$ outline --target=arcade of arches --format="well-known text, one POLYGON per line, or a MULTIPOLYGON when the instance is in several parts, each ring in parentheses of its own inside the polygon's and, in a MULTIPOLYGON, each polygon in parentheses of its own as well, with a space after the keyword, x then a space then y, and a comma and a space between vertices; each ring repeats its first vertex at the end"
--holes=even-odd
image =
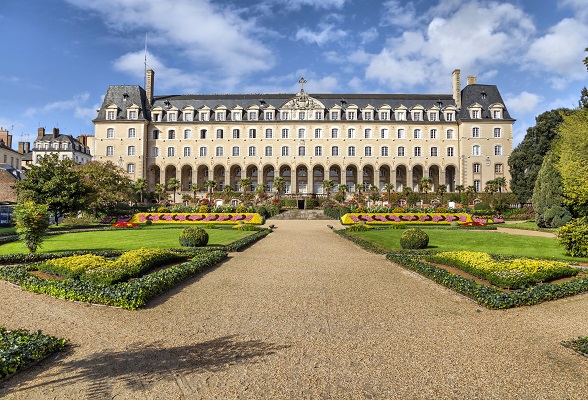
POLYGON ((428 176, 432 181, 432 191, 436 190, 440 184, 445 184, 449 192, 455 191, 456 179, 456 168, 453 164, 443 168, 437 165, 426 167, 419 165, 408 166, 402 164, 395 167, 387 165, 364 165, 360 167, 352 164, 344 167, 332 163, 328 167, 318 164, 310 166, 302 164, 294 166, 284 164, 277 167, 269 164, 258 166, 251 164, 245 166, 235 165, 228 167, 221 165, 208 166, 204 165, 193 166, 189 165, 176 166, 171 164, 164 167, 152 164, 148 169, 148 177, 149 187, 152 191, 156 184, 168 182, 172 178, 180 179, 181 184, 180 191, 188 192, 194 186, 205 192, 205 182, 212 179, 218 183, 215 190, 220 191, 228 184, 236 191, 240 191, 240 179, 247 177, 251 182, 251 190, 255 190, 259 184, 264 184, 267 191, 273 191, 272 185, 275 177, 280 176, 285 179, 285 194, 323 194, 323 181, 329 179, 334 182, 336 191, 339 184, 346 184, 349 192, 354 192, 357 184, 364 184, 367 189, 375 185, 381 189, 388 183, 394 184, 395 190, 400 193, 407 186, 418 192, 418 184, 424 176, 428 176))

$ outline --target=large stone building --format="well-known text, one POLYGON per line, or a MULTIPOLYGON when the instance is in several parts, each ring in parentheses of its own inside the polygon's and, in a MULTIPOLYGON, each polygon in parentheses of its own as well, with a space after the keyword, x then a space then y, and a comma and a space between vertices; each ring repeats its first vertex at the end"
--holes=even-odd
POLYGON ((80 164, 85 164, 93 160, 88 145, 88 136, 82 135, 76 139, 71 135, 60 134, 59 128, 53 128, 52 133, 47 134, 44 127, 39 127, 37 137, 33 143, 33 148, 29 149, 28 142, 22 145, 27 147, 22 149, 23 155, 23 160, 25 167, 29 165, 36 165, 41 158, 49 154, 57 154, 58 158, 63 160, 67 158, 71 159, 80 164))
POLYGON ((474 186, 481 192, 486 181, 499 177, 510 179, 506 168, 512 145, 514 119, 510 115, 496 86, 477 83, 471 75, 462 91, 459 70, 452 72, 452 94, 309 94, 304 89, 304 79, 300 79, 301 89, 294 94, 154 95, 154 71, 148 70, 146 89, 136 86, 110 86, 95 120, 95 137, 91 149, 95 160, 113 162, 124 168, 132 179, 147 178, 150 189, 173 178, 181 180, 181 190, 188 191, 194 185, 203 189, 206 180, 216 180, 219 190, 227 184, 239 190, 239 179, 246 177, 251 179, 253 187, 262 182, 270 190, 275 176, 285 178, 288 194, 322 194, 322 182, 327 179, 348 185, 351 192, 358 183, 380 186, 391 182, 398 192, 407 186, 416 189, 423 176, 432 178, 434 191, 441 183, 453 192, 457 185, 474 186))

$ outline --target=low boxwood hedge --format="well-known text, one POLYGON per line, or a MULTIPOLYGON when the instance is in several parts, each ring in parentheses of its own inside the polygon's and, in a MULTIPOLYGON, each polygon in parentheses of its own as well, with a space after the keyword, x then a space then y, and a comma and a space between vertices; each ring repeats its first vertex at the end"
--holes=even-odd
POLYGON ((21 329, 17 330, 8 330, 4 327, 0 327, 0 380, 9 376, 20 370, 41 360, 55 352, 63 350, 68 340, 44 334, 40 331, 32 333, 26 330, 21 329))
POLYGON ((149 299, 166 291, 203 270, 223 260, 228 254, 223 251, 199 252, 193 259, 184 263, 154 272, 129 281, 107 286, 97 285, 90 282, 75 280, 44 280, 31 273, 35 266, 16 265, 0 268, 0 278, 20 286, 24 289, 37 293, 41 293, 64 299, 107 305, 134 310, 146 304, 149 299))
POLYGON ((471 279, 450 273, 446 269, 440 268, 423 261, 421 256, 406 254, 398 254, 390 253, 386 255, 390 261, 412 270, 475 301, 479 304, 491 309, 503 309, 536 304, 547 301, 554 300, 582 293, 588 292, 588 277, 578 278, 567 282, 556 284, 542 283, 532 287, 510 292, 504 292, 497 288, 478 283, 471 279))

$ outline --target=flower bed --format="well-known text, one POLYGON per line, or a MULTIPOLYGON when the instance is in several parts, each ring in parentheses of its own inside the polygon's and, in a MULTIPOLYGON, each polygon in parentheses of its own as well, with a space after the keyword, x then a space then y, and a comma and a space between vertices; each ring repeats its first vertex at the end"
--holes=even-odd
POLYGON ((26 330, 14 330, 10 331, 3 327, 0 327, 0 379, 5 378, 24 368, 37 362, 45 358, 55 352, 63 350, 66 344, 67 340, 58 338, 44 334, 40 331, 31 333, 26 330))
POLYGON ((577 268, 573 268, 566 262, 518 258, 500 261, 493 258, 488 254, 483 252, 463 251, 437 253, 427 258, 430 261, 446 265, 453 266, 480 278, 485 279, 492 284, 502 288, 519 289, 564 277, 576 276, 581 270, 577 268))
POLYGON ((532 305, 588 292, 588 277, 578 278, 558 284, 542 283, 535 286, 510 292, 506 292, 495 287, 485 285, 452 273, 443 268, 438 267, 422 260, 424 256, 417 254, 395 254, 389 253, 386 257, 393 262, 418 273, 436 282, 474 300, 479 304, 491 309, 504 309, 528 305, 532 305))
POLYGON ((155 223, 203 223, 226 224, 236 224, 240 222, 248 224, 252 224, 261 225, 265 222, 263 217, 257 213, 136 213, 129 222, 134 223, 144 223, 148 221, 155 223))
POLYGON ((112 225, 112 226, 116 228, 133 228, 138 226, 138 224, 137 223, 125 222, 118 222, 112 225))
MULTIPOLYGON (((347 213, 341 217, 341 223, 345 225, 353 224, 363 222, 371 224, 377 224, 381 225, 392 224, 421 224, 448 225, 452 222, 456 222, 460 224, 471 224, 476 222, 482 226, 482 221, 473 221, 471 215, 466 213, 347 213)), ((489 223, 487 219, 483 224, 489 223)))

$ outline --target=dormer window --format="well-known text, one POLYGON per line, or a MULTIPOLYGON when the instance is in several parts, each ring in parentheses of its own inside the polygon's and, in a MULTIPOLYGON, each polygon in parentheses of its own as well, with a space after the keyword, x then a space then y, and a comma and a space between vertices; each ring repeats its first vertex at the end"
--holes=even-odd
POLYGON ((397 111, 396 114, 396 120, 402 121, 406 120, 406 116, 405 111, 397 111))
POLYGON ((130 110, 129 113, 129 119, 132 120, 136 120, 137 118, 137 111, 133 110, 130 110))
POLYGON ((184 112, 183 117, 184 121, 188 121, 189 122, 193 120, 193 113, 191 112, 184 112))
POLYGON ((269 120, 267 121, 273 120, 274 116, 274 112, 270 111, 266 111, 265 114, 265 120, 269 120))
POLYGON ((299 111, 298 114, 298 119, 301 120, 305 120, 306 118, 306 112, 304 111, 299 111))
POLYGON ((323 118, 323 112, 321 111, 316 111, 315 114, 315 120, 322 120, 323 118))
POLYGON ((363 119, 366 120, 372 120, 372 111, 364 111, 363 115, 363 119))
POLYGON ((452 112, 446 112, 445 115, 445 120, 448 121, 453 121, 454 119, 454 113, 452 112))
POLYGON ((330 119, 333 120, 339 120, 340 112, 338 111, 331 111, 330 114, 330 119))
POLYGON ((209 112, 207 111, 201 111, 199 114, 199 119, 202 121, 208 121, 209 119, 209 112))
POLYGON ((291 119, 289 117, 289 112, 287 111, 282 111, 281 114, 281 120, 287 120, 291 119))
POLYGON ((412 117, 413 121, 420 121, 421 119, 421 112, 419 111, 412 113, 412 117))
POLYGON ((216 114, 215 119, 218 121, 225 121, 225 111, 217 111, 216 114))
POLYGON ((257 117, 258 115, 256 111, 249 111, 248 114, 248 120, 255 121, 253 120, 257 120, 257 117))
POLYGON ((471 118, 474 119, 478 119, 479 117, 479 110, 471 110, 471 118))
POLYGON ((429 112, 429 121, 437 121, 437 114, 439 113, 435 112, 429 112))
POLYGON ((167 116, 167 118, 169 122, 173 122, 177 121, 177 116, 176 112, 169 112, 167 116))
POLYGON ((356 119, 356 115, 355 111, 348 111, 347 114, 347 119, 350 120, 354 120, 356 119))
POLYGON ((110 120, 114 120, 115 118, 115 111, 111 110, 110 110, 108 111, 107 112, 107 118, 105 119, 110 120))
POLYGON ((379 116, 380 120, 388 120, 389 118, 389 112, 387 111, 381 111, 379 116))
POLYGON ((242 113, 239 111, 233 111, 232 114, 232 119, 233 121, 237 121, 241 120, 242 113))
POLYGON ((493 113, 493 119, 500 119, 502 118, 502 114, 500 110, 494 110, 493 113))

